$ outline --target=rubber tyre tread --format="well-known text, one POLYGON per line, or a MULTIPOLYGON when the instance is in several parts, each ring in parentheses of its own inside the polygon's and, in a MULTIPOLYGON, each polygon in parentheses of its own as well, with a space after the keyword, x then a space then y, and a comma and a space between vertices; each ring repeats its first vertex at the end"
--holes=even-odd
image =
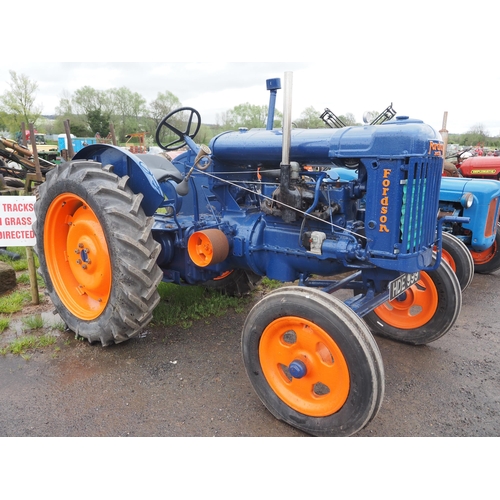
POLYGON ((203 283, 203 286, 208 289, 215 290, 230 296, 240 297, 249 293, 259 284, 262 279, 262 277, 250 271, 242 269, 234 269, 230 274, 225 277, 214 280, 210 280, 203 283))
POLYGON ((141 194, 134 194, 127 185, 127 178, 121 178, 114 174, 108 166, 105 170, 99 162, 79 160, 62 164, 47 174, 46 180, 39 188, 38 198, 35 207, 36 220, 33 227, 37 240, 36 250, 40 263, 40 270, 44 279, 49 296, 61 318, 76 335, 87 339, 90 343, 99 342, 104 346, 125 341, 137 335, 152 320, 152 313, 160 299, 157 288, 163 274, 155 262, 160 250, 160 245, 153 239, 151 231, 152 218, 146 216, 140 206, 141 194), (69 311, 57 295, 48 271, 43 245, 44 237, 44 217, 52 201, 59 195, 64 193, 74 194, 85 200, 96 215, 103 230, 107 242, 112 271, 111 291, 107 305, 101 314, 93 320, 82 320, 69 311))
MULTIPOLYGON (((424 325, 418 328, 410 329, 403 329, 397 328, 381 320, 374 310, 367 314, 363 318, 371 330, 374 334, 400 342, 415 345, 423 345, 434 341, 440 338, 446 334, 454 324, 460 313, 462 304, 462 295, 460 285, 457 277, 448 263, 442 260, 439 266, 436 270, 427 272, 437 289, 438 297, 438 302, 436 311, 431 319, 424 325)), ((434 255, 433 262, 437 256, 434 255)))
POLYGON ((496 251, 492 258, 488 261, 483 264, 475 263, 475 272, 479 274, 490 274, 500 269, 500 224, 497 223, 497 230, 494 242, 494 244, 496 247, 496 251))
POLYGON ((377 414, 382 404, 385 388, 385 378, 382 358, 374 338, 362 319, 338 299, 316 289, 294 286, 281 288, 267 295, 253 307, 246 319, 242 335, 242 354, 247 374, 259 398, 269 411, 278 419, 308 434, 316 436, 351 436, 369 424, 377 414), (263 331, 273 320, 284 316, 298 316, 313 322, 328 332, 340 348, 349 368, 351 383, 348 397, 342 408, 335 413, 325 417, 313 417, 297 412, 282 401, 270 386, 263 374, 259 358, 259 344, 263 331))
POLYGON ((469 286, 472 281, 475 271, 474 260, 468 248, 460 239, 449 233, 443 232, 442 235, 442 242, 443 250, 447 251, 453 260, 456 268, 455 273, 456 274, 460 284, 462 292, 469 286))

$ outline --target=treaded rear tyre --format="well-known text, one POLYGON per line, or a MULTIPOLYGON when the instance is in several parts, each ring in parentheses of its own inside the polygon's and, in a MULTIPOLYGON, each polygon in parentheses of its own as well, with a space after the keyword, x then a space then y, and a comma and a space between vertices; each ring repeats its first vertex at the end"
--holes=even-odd
POLYGON ((153 218, 146 216, 141 206, 142 194, 134 194, 127 185, 128 177, 119 177, 112 172, 113 167, 90 161, 73 161, 61 165, 47 174, 46 181, 39 187, 39 197, 35 205, 36 221, 33 227, 37 238, 37 253, 49 296, 62 319, 72 331, 91 342, 100 341, 104 346, 125 341, 135 336, 152 318, 153 311, 160 299, 157 288, 163 274, 155 262, 161 248, 152 236, 153 218))
POLYGON ((236 269, 224 274, 218 278, 204 282, 203 285, 206 289, 216 290, 227 295, 232 296, 239 297, 250 293, 261 280, 262 277, 250 271, 240 269, 236 269))

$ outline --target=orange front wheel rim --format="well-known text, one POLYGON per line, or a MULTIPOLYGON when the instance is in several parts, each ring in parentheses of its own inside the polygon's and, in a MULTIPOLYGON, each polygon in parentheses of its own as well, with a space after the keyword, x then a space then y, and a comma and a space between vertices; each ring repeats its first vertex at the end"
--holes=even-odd
POLYGON ((265 378, 277 396, 295 411, 314 417, 324 417, 335 413, 343 406, 349 395, 350 383, 349 370, 344 356, 338 345, 327 332, 317 325, 303 318, 291 316, 285 316, 272 321, 263 332, 259 346, 259 358, 265 378))
POLYGON ((396 328, 409 330, 421 327, 433 318, 437 310, 438 304, 438 294, 436 286, 427 272, 422 272, 418 282, 397 298, 387 302, 378 307, 374 310, 375 314, 384 322, 396 328))
POLYGON ((484 251, 478 252, 472 250, 470 251, 473 258, 474 263, 477 265, 481 265, 486 264, 492 260, 495 256, 497 251, 497 246, 496 241, 494 244, 484 251))
POLYGON ((454 259, 448 251, 443 248, 441 250, 441 258, 450 265, 450 266, 456 274, 457 270, 456 264, 454 259))
POLYGON ((64 193, 54 199, 47 210, 44 226, 44 251, 48 272, 58 296, 66 308, 75 316, 83 320, 93 320, 100 315, 108 303, 111 291, 112 274, 110 256, 103 229, 95 213, 83 199, 71 193, 64 193))

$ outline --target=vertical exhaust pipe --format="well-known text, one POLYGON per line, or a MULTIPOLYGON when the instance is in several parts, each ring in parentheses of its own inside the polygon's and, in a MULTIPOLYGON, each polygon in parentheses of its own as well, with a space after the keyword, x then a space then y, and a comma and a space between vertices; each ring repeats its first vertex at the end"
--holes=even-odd
POLYGON ((292 121, 291 117, 292 107, 292 85, 293 81, 292 72, 285 72, 284 85, 283 123, 282 128, 283 135, 282 142, 282 160, 280 166, 281 173, 280 178, 280 188, 279 201, 287 205, 281 207, 282 219, 286 222, 294 222, 297 218, 297 212, 289 207, 300 208, 300 194, 298 190, 291 187, 290 183, 291 177, 290 152, 291 144, 291 129, 292 121))

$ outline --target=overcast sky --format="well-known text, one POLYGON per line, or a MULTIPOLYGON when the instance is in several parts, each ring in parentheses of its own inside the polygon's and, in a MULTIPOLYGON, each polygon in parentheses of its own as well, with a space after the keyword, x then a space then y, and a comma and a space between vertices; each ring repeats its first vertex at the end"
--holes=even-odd
MULTIPOLYGON (((360 123, 365 110, 384 110, 391 102, 398 114, 421 119, 438 130, 442 128, 444 111, 448 112, 447 130, 460 134, 479 124, 495 136, 500 134, 500 67, 498 42, 495 38, 498 21, 488 15, 500 10, 496 3, 476 1, 473 12, 483 12, 482 17, 464 16, 459 2, 421 0, 413 4, 392 0, 362 1, 341 5, 310 0, 299 15, 280 8, 283 3, 254 0, 250 7, 240 3, 241 11, 228 10, 227 3, 215 1, 208 3, 189 2, 193 10, 171 19, 165 6, 148 10, 147 22, 133 16, 136 6, 119 17, 115 8, 89 0, 84 13, 68 13, 65 18, 68 22, 48 32, 39 28, 45 21, 37 17, 23 32, 37 32, 36 44, 28 44, 23 54, 5 50, 0 65, 0 95, 9 89, 10 69, 38 83, 37 103, 43 106, 44 114, 53 114, 61 97, 87 85, 99 89, 125 87, 140 94, 149 102, 160 92, 170 91, 177 96, 183 105, 197 108, 204 123, 214 123, 218 114, 242 103, 268 104, 265 79, 279 77, 283 80, 286 70, 293 74, 292 115, 295 120, 305 108, 312 106, 321 113, 327 106, 337 115, 352 113, 360 123), (210 10, 204 9, 197 17, 195 5, 210 5, 210 10), (224 5, 226 10, 216 10, 216 4, 224 5), (221 62, 221 59, 246 62, 221 62)), ((54 12, 65 4, 57 2, 45 19, 54 26, 54 12)), ((21 34, 18 24, 10 34, 3 39, 12 41, 21 34)), ((283 109, 283 92, 278 95, 277 107, 283 109)))

